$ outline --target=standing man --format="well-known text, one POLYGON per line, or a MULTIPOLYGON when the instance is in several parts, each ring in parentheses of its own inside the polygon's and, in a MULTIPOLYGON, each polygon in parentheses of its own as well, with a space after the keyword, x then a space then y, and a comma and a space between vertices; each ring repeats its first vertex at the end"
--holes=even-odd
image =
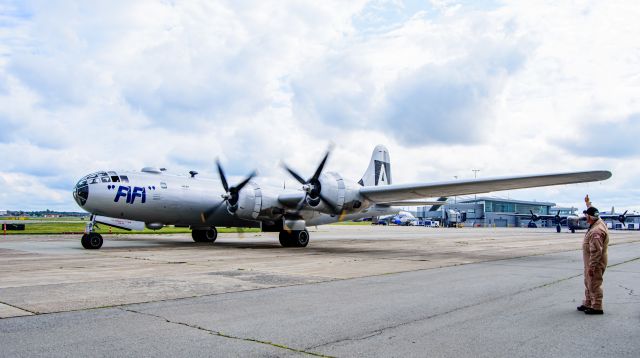
POLYGON ((587 210, 583 211, 590 226, 585 235, 583 243, 584 276, 585 290, 585 298, 582 305, 576 308, 581 311, 589 315, 603 314, 603 309, 602 304, 603 294, 602 285, 604 272, 607 266, 607 249, 609 241, 609 236, 607 226, 599 217, 599 212, 597 208, 591 206, 588 197, 584 199, 588 206, 587 210))

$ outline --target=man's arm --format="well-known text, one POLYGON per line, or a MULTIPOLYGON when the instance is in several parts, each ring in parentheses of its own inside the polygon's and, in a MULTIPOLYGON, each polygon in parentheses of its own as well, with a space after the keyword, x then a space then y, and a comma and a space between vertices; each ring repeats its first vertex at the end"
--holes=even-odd
POLYGON ((604 234, 600 232, 597 232, 592 234, 589 242, 590 258, 589 267, 594 270, 600 264, 602 257, 603 253, 604 241, 604 234))

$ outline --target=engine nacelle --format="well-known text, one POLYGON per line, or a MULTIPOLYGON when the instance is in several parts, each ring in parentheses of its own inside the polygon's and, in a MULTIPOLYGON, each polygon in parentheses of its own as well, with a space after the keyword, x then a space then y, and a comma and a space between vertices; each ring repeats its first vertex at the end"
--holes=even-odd
POLYGON ((227 208, 231 214, 233 214, 242 219, 255 220, 259 215, 262 208, 262 192, 259 186, 255 183, 249 182, 239 194, 238 201, 234 206, 228 206, 227 208))
MULTIPOLYGON (((339 174, 332 172, 323 173, 318 179, 320 186, 320 192, 325 199, 331 202, 337 211, 340 212, 344 203, 345 182, 339 174)), ((316 186, 307 197, 307 204, 315 210, 325 213, 331 214, 335 214, 332 208, 324 203, 320 198, 319 195, 313 195, 313 191, 318 189, 316 184, 316 186)))

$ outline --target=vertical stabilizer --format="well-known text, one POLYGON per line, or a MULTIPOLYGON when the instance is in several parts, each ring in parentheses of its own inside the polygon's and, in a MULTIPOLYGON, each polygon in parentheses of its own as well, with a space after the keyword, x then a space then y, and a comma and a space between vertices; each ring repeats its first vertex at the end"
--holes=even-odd
POLYGON ((377 145, 373 151, 369 165, 363 177, 358 183, 363 186, 370 186, 387 185, 392 184, 389 152, 386 147, 382 145, 377 145))

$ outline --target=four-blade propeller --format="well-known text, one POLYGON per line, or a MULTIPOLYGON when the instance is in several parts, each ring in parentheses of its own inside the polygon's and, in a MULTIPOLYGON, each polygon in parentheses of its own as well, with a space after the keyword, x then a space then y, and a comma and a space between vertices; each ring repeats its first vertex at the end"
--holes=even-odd
POLYGON ((315 172, 309 179, 305 180, 295 171, 283 163, 282 166, 286 170, 300 183, 305 194, 304 198, 299 203, 296 208, 296 212, 299 212, 305 205, 305 203, 309 203, 313 206, 318 205, 322 201, 333 213, 337 214, 338 212, 336 206, 325 197, 322 193, 321 183, 319 179, 322 173, 322 171, 330 154, 331 149, 329 149, 320 163, 315 172))
POLYGON ((219 160, 215 160, 222 185, 225 191, 221 196, 223 200, 214 206, 201 213, 201 219, 203 223, 207 221, 210 216, 223 204, 226 202, 228 211, 233 214, 237 211, 238 207, 239 193, 249 182, 252 179, 257 175, 256 171, 251 172, 248 177, 237 185, 229 187, 224 171, 219 160))
POLYGON ((535 214, 534 214, 532 210, 530 210, 531 216, 530 220, 534 222, 538 221, 539 219, 540 221, 540 217, 539 217, 535 214))

